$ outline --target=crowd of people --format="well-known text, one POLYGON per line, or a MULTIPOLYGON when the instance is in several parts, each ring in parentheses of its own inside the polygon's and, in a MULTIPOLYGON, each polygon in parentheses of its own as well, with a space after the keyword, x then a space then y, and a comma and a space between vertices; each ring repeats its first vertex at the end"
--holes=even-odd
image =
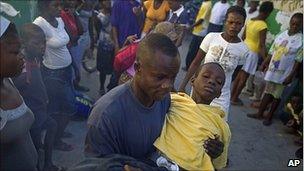
MULTIPOLYGON (((0 39, 1 53, 1 94, 0 98, 1 170, 33 170, 54 171, 67 169, 55 165, 52 158, 53 150, 72 151, 75 147, 63 141, 63 137, 72 137, 72 133, 65 131, 72 116, 77 113, 75 91, 90 91, 87 87, 80 85, 81 75, 81 62, 85 53, 97 48, 97 59, 96 64, 99 75, 99 98, 94 105, 88 119, 88 131, 85 138, 85 152, 87 159, 68 170, 91 170, 120 168, 126 170, 214 170, 224 168, 229 164, 228 152, 231 135, 229 124, 230 105, 244 105, 239 97, 242 92, 251 95, 252 106, 258 109, 257 113, 246 115, 250 118, 264 119, 263 124, 269 126, 275 113, 281 113, 284 123, 302 136, 303 92, 302 68, 303 46, 303 13, 294 13, 290 19, 288 29, 277 35, 269 50, 265 47, 268 28, 266 20, 273 10, 273 3, 269 1, 248 1, 248 9, 245 0, 237 0, 234 5, 225 0, 221 0, 212 5, 212 0, 203 0, 193 24, 189 22, 189 14, 183 6, 184 1, 175 0, 55 0, 37 0, 39 15, 32 23, 27 23, 18 29, 6 16, 15 16, 18 12, 8 4, 1 2, 1 7, 5 7, 1 14, 1 35, 0 39), (187 34, 191 39, 185 61, 182 61, 178 50, 187 34), (181 67, 186 74, 179 87, 174 87, 175 78, 181 67), (186 94, 186 87, 190 81, 192 91, 186 94), (106 75, 111 75, 110 83, 105 86, 106 75)), ((299 149, 298 154, 303 150, 299 149)))

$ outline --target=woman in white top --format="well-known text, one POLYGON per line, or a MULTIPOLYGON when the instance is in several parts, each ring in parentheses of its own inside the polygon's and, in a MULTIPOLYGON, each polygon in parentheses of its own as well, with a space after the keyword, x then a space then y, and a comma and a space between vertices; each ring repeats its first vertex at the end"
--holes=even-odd
POLYGON ((14 24, 9 22, 8 20, 1 16, 0 17, 1 34, 0 41, 1 52, 0 59, 0 85, 0 146, 1 155, 0 160, 0 170, 37 170, 37 153, 29 133, 30 128, 34 121, 34 116, 30 109, 25 104, 21 96, 9 77, 14 77, 20 74, 24 67, 24 61, 19 52, 21 46, 18 34, 14 24))
POLYGON ((226 15, 225 28, 224 32, 220 33, 210 33, 205 37, 200 46, 200 48, 196 55, 196 56, 189 68, 179 90, 184 92, 187 84, 190 79, 200 66, 202 61, 204 60, 204 63, 211 62, 218 62, 222 66, 225 71, 226 77, 225 85, 223 86, 221 96, 218 98, 214 99, 210 105, 219 106, 226 112, 225 118, 227 122, 228 118, 228 114, 230 106, 230 90, 232 75, 236 67, 244 63, 248 50, 246 46, 242 40, 237 36, 243 26, 246 18, 246 13, 244 9, 238 6, 233 6, 228 9, 226 15))
POLYGON ((76 113, 75 102, 75 98, 73 86, 72 81, 72 65, 71 67, 72 59, 66 45, 67 45, 69 41, 69 37, 65 29, 63 20, 59 17, 60 11, 60 1, 38 1, 38 7, 41 12, 41 15, 35 19, 33 23, 37 25, 44 31, 46 39, 46 47, 45 54, 43 58, 41 70, 46 88, 49 100, 48 109, 48 113, 56 120, 58 127, 56 136, 55 141, 54 148, 65 151, 69 151, 74 150, 72 146, 65 143, 61 140, 62 135, 70 119, 70 117, 76 113))

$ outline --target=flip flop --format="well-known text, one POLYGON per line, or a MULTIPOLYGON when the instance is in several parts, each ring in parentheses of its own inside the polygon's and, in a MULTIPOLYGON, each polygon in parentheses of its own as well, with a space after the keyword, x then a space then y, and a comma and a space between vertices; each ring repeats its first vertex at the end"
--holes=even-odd
POLYGON ((247 117, 260 120, 264 118, 263 117, 259 115, 255 114, 247 114, 247 117))
POLYGON ((264 120, 263 123, 264 126, 270 126, 272 123, 272 121, 270 120, 264 120))
POLYGON ((236 100, 238 101, 230 101, 232 105, 239 106, 243 106, 244 105, 242 101, 239 99, 236 100))

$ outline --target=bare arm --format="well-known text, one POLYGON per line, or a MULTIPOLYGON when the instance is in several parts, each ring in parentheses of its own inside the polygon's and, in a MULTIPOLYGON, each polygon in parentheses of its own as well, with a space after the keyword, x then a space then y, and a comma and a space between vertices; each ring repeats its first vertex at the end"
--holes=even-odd
POLYGON ((244 26, 245 28, 242 36, 242 40, 245 40, 246 38, 246 26, 244 26))
POLYGON ((115 49, 115 53, 118 52, 119 49, 118 36, 117 28, 113 26, 112 29, 112 35, 114 43, 115 49))
POLYGON ((197 26, 203 23, 204 19, 200 19, 192 25, 191 24, 190 29, 192 29, 197 26))
POLYGON ((300 66, 300 63, 296 61, 294 65, 293 64, 293 68, 289 75, 287 76, 283 83, 283 85, 287 85, 291 83, 297 71, 299 66, 300 66))
POLYGON ((265 45, 266 41, 266 37, 267 29, 263 29, 265 30, 260 31, 260 35, 258 36, 260 36, 260 40, 259 45, 260 46, 259 49, 260 49, 259 54, 262 58, 264 60, 265 60, 267 56, 266 47, 266 43, 265 45))
POLYGON ((199 49, 199 51, 197 53, 195 58, 191 64, 179 88, 179 91, 185 92, 185 88, 187 84, 191 78, 197 70, 199 67, 202 61, 205 57, 206 53, 203 50, 199 49))

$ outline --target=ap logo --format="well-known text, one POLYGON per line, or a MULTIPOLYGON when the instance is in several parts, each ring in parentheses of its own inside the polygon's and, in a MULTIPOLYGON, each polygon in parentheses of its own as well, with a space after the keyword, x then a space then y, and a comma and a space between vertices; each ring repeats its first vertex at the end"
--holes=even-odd
POLYGON ((289 161, 287 167, 298 167, 300 165, 301 161, 302 160, 296 159, 289 159, 289 161))

